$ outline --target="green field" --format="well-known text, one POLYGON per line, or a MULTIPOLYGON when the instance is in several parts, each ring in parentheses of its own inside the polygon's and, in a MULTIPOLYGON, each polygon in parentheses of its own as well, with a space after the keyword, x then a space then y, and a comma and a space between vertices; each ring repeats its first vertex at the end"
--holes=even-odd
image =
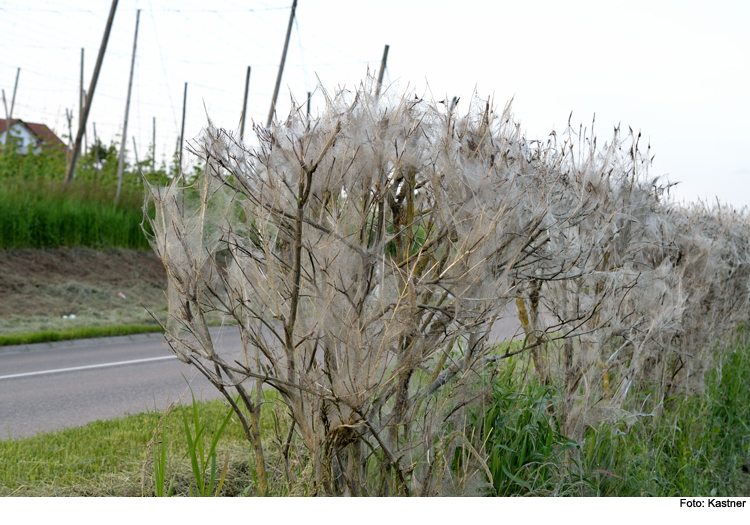
POLYGON ((143 198, 143 183, 140 168, 147 169, 143 174, 150 180, 165 183, 169 181, 163 168, 154 172, 150 171, 150 159, 143 160, 140 166, 127 166, 123 176, 122 191, 115 204, 117 181, 117 148, 115 144, 105 147, 99 143, 98 157, 93 145, 81 158, 74 178, 70 186, 63 184, 66 160, 63 153, 46 151, 36 155, 18 155, 10 149, 0 152, 0 225, 0 249, 74 247, 148 249, 148 244, 141 230, 143 198))
POLYGON ((0 187, 0 216, 3 226, 0 230, 0 249, 66 247, 83 246, 95 248, 113 248, 148 249, 148 244, 140 227, 143 215, 141 197, 129 194, 117 205, 113 204, 111 195, 105 191, 94 192, 78 183, 68 189, 57 181, 40 180, 32 182, 21 180, 5 180, 0 187))

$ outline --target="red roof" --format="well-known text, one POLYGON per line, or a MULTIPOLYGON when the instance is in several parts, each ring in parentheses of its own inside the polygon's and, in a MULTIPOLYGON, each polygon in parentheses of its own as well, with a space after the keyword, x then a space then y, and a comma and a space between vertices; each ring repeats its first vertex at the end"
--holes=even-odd
MULTIPOLYGON (((44 150, 54 148, 64 152, 67 148, 66 144, 47 126, 45 124, 26 122, 19 119, 12 119, 12 125, 20 122, 22 124, 30 130, 33 134, 39 138, 43 145, 44 150)), ((0 119, 0 133, 4 133, 7 128, 6 123, 7 123, 6 119, 0 119)))

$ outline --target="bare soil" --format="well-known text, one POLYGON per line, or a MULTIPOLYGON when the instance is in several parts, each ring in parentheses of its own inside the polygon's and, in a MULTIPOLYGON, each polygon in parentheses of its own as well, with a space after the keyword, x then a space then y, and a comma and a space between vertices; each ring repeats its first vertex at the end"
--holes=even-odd
POLYGON ((165 269, 153 252, 119 249, 95 250, 86 248, 34 249, 0 251, 0 332, 30 331, 78 326, 90 326, 149 322, 151 318, 140 303, 153 310, 163 312, 167 305, 165 293, 167 282, 165 269), (76 319, 69 318, 72 313, 76 319))
MULTIPOLYGON (((59 330, 71 327, 153 323, 153 319, 143 306, 153 311, 162 321, 166 321, 167 300, 166 296, 167 280, 165 269, 153 252, 119 249, 60 248, 56 249, 25 249, 0 251, 0 333, 29 332, 44 330, 59 330)), ((498 340, 519 338, 522 334, 514 305, 510 302, 502 317, 495 322, 490 338, 498 340)))

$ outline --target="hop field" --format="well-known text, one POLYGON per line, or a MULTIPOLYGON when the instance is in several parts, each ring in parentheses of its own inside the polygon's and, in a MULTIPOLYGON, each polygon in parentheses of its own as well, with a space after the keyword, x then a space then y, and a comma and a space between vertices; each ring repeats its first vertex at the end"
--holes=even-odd
POLYGON ((0 231, 0 249, 76 247, 146 249, 148 245, 140 226, 142 218, 141 204, 135 195, 129 196, 117 205, 113 204, 107 192, 92 192, 78 184, 71 188, 65 188, 58 181, 38 180, 5 180, 0 187, 0 217, 3 225, 0 231))
POLYGON ((0 153, 0 249, 73 247, 149 249, 140 225, 143 220, 143 183, 140 168, 148 170, 144 175, 152 181, 164 183, 168 181, 164 168, 151 171, 151 160, 147 159, 124 172, 122 193, 115 203, 117 155, 117 147, 113 144, 106 148, 100 143, 93 145, 81 161, 75 178, 70 186, 63 185, 66 159, 62 153, 55 151, 44 151, 37 155, 21 155, 9 148, 0 153))

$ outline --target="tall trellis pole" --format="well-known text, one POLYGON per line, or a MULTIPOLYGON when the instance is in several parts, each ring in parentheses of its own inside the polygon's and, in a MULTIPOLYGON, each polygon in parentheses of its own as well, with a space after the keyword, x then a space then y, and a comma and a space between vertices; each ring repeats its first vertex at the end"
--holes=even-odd
POLYGON ((178 157, 177 176, 183 175, 183 183, 184 181, 184 175, 182 172, 182 159, 184 136, 185 121, 186 111, 186 104, 188 83, 185 81, 184 88, 183 106, 182 117, 182 121, 181 130, 178 142, 178 157))
POLYGON ((118 201, 121 189, 124 160, 124 155, 126 144, 129 111, 132 89, 132 84, 134 72, 137 44, 140 13, 140 9, 138 9, 137 14, 134 38, 128 87, 122 135, 121 146, 118 164, 118 180, 115 198, 115 202, 118 201))
POLYGON ((380 97, 380 93, 384 76, 384 74, 386 67, 389 49, 389 45, 385 45, 380 67, 378 75, 378 79, 376 87, 376 98, 380 97))
POLYGON ((251 70, 251 66, 248 66, 247 68, 245 89, 243 103, 243 108, 241 116, 240 131, 240 140, 242 141, 244 138, 244 134, 246 119, 247 101, 248 99, 249 85, 251 70))
POLYGON ((297 0, 294 0, 292 7, 288 26, 286 34, 284 47, 278 73, 271 105, 267 121, 266 127, 270 127, 274 115, 284 67, 287 54, 290 37, 297 4, 297 0))
POLYGON ((113 0, 112 3, 103 38, 100 48, 90 86, 86 96, 85 104, 83 110, 83 116, 81 125, 78 131, 75 143, 64 181, 69 186, 77 161, 84 132, 95 90, 96 85, 103 60, 117 6, 118 0, 113 0))

